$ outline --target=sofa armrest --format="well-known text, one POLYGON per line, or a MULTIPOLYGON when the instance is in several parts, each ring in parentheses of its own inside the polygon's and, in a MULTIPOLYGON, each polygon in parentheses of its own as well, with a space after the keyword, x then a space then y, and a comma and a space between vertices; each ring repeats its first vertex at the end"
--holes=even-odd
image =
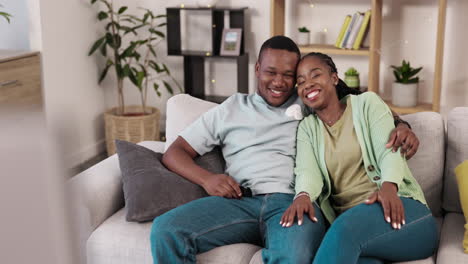
MULTIPOLYGON (((121 177, 121 173, 117 154, 115 154, 71 178, 66 184, 72 219, 73 233, 77 237, 79 246, 81 253, 84 253, 86 241, 94 230, 104 221, 124 206, 124 201, 121 177)), ((145 141, 138 144, 157 152, 164 152, 164 142, 154 141, 145 141)))

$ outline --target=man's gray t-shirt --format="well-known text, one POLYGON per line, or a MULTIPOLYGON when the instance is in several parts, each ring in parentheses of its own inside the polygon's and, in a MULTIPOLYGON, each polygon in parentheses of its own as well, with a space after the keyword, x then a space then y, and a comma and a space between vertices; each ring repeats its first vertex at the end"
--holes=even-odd
POLYGON ((286 115, 286 109, 294 104, 303 105, 295 93, 281 107, 273 107, 267 104, 262 97, 256 93, 248 95, 239 93, 230 97, 220 105, 213 108, 204 114, 179 134, 187 141, 198 154, 202 155, 210 151, 216 146, 221 146, 223 155, 226 161, 226 174, 232 177, 243 186, 251 188, 254 195, 269 193, 294 193, 293 185, 294 179, 293 169, 296 151, 296 133, 299 121, 292 116, 286 115))

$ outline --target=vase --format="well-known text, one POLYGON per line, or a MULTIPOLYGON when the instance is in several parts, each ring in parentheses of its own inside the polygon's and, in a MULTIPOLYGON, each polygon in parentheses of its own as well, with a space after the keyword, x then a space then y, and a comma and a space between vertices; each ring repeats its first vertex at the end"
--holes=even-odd
POLYGON ((217 0, 197 0, 197 3, 198 7, 207 8, 211 8, 215 6, 217 2, 217 0))
POLYGON ((399 107, 413 107, 417 105, 418 93, 418 83, 412 83, 408 84, 398 83, 394 82, 392 88, 392 104, 399 107))
POLYGON ((142 106, 126 106, 126 116, 116 115, 118 107, 107 110, 104 115, 106 144, 108 155, 110 156, 116 153, 115 140, 117 139, 135 143, 143 141, 157 141, 160 137, 159 122, 160 116, 160 112, 157 108, 151 107, 146 107, 146 114, 142 114, 142 106))
POLYGON ((298 35, 297 44, 300 45, 308 45, 309 43, 310 32, 299 32, 298 35))
POLYGON ((352 76, 345 76, 344 81, 348 86, 348 87, 352 88, 359 89, 360 85, 360 82, 359 75, 356 75, 352 76))

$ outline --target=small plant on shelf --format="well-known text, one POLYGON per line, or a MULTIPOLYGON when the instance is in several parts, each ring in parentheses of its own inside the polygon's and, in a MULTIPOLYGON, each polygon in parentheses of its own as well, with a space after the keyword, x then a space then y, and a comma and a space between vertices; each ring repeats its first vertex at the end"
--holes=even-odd
POLYGON ((392 65, 391 67, 393 70, 393 74, 395 78, 392 89, 392 103, 397 106, 402 107, 413 107, 417 105, 418 93, 418 89, 419 77, 415 76, 422 70, 422 67, 416 68, 411 67, 410 62, 403 60, 401 65, 399 66, 392 65))
POLYGON ((351 88, 359 89, 360 85, 359 73, 354 67, 350 67, 345 73, 345 77, 344 82, 351 88))
POLYGON ((310 31, 307 27, 303 26, 304 27, 299 27, 298 30, 299 32, 304 33, 309 33, 310 31))
POLYGON ((298 28, 299 33, 298 34, 297 44, 300 45, 308 45, 309 43, 310 30, 307 27, 303 26, 298 28))
POLYGON ((404 60, 403 60, 401 66, 397 66, 393 65, 390 67, 393 68, 393 73, 395 78, 395 82, 400 83, 406 84, 411 83, 418 83, 420 78, 415 76, 422 70, 422 67, 416 68, 412 68, 409 61, 408 62, 404 60))

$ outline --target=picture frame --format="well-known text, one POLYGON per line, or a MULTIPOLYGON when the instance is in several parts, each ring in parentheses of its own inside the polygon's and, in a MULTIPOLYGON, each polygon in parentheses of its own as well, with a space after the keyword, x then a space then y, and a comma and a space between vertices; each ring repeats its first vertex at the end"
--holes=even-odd
POLYGON ((240 49, 242 37, 242 29, 240 28, 224 28, 223 31, 221 40, 221 44, 220 55, 227 56, 239 56, 240 54, 240 49))

